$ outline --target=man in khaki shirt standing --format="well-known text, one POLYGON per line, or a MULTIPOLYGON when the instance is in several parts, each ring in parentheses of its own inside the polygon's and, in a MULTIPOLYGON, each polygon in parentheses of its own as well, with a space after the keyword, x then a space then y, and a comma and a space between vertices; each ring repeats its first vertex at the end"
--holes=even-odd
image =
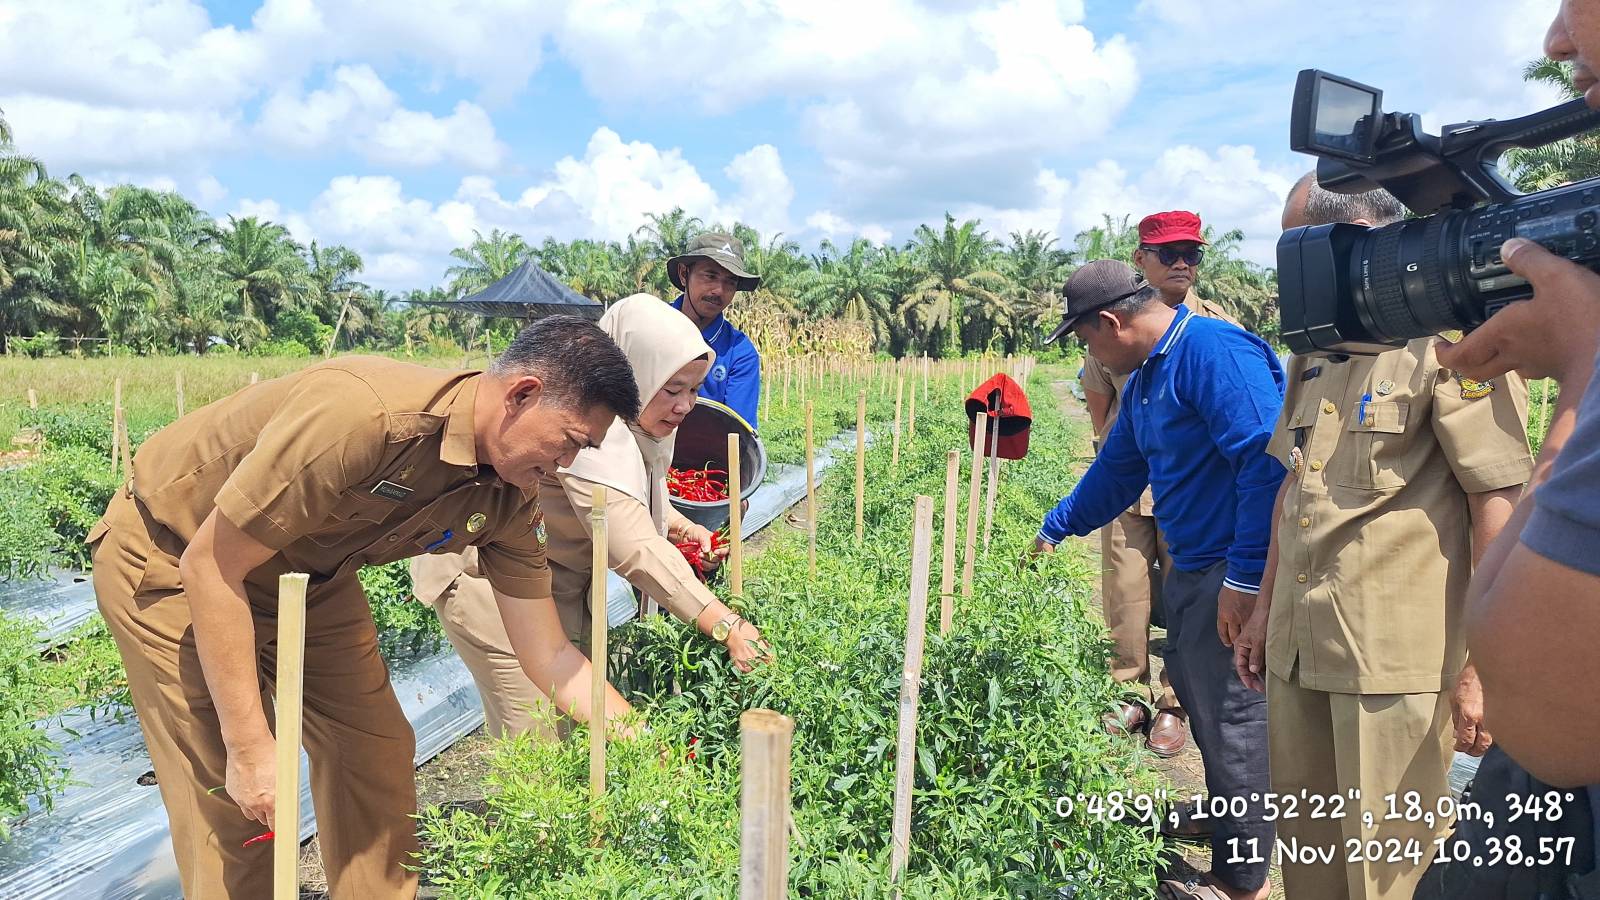
POLYGON ((474 546, 523 670, 579 721, 622 715, 629 706, 612 690, 603 711, 590 710, 589 662, 567 641, 554 608, 536 485, 540 477, 600 441, 615 417, 637 417, 641 401, 628 362, 614 343, 590 322, 553 316, 526 328, 486 372, 451 371, 374 358, 342 357, 241 391, 188 415, 152 436, 133 459, 133 474, 91 534, 98 605, 116 639, 166 808, 184 895, 192 900, 271 896, 271 846, 242 846, 266 829, 294 841, 295 824, 274 822, 274 735, 263 700, 275 676, 277 578, 288 571, 311 574, 306 613, 303 732, 330 891, 335 899, 414 897, 418 876, 405 868, 416 850, 413 732, 392 689, 357 572, 363 566, 474 546))
MULTIPOLYGON (((1148 727, 1147 748, 1162 758, 1180 753, 1187 741, 1185 717, 1164 669, 1159 678, 1159 689, 1152 691, 1148 648, 1152 609, 1159 603, 1161 574, 1171 570, 1166 548, 1155 522, 1152 493, 1147 488, 1137 505, 1102 529, 1102 605, 1114 646, 1112 676, 1137 694, 1139 703, 1123 703, 1103 721, 1111 733, 1129 733, 1148 727), (1144 703, 1155 708, 1154 720, 1148 720, 1144 703)), ((1159 292, 1167 306, 1186 305, 1197 314, 1239 324, 1218 305, 1200 298, 1193 290, 1205 243, 1200 217, 1186 211, 1170 211, 1149 215, 1138 224, 1140 241, 1133 258, 1134 265, 1159 292)), ((1097 447, 1113 426, 1119 413, 1121 392, 1130 375, 1117 375, 1091 354, 1085 353, 1082 381, 1097 447)))
MULTIPOLYGON (((1332 863, 1282 865, 1287 898, 1410 898, 1451 819, 1439 813, 1453 748, 1481 756, 1492 741, 1482 724, 1482 692, 1465 654, 1461 612, 1473 564, 1506 522, 1533 467, 1526 438, 1527 385, 1514 374, 1482 384, 1439 366, 1429 337, 1374 357, 1296 356, 1288 367, 1288 391, 1278 429, 1268 450, 1291 470, 1278 496, 1261 603, 1235 644, 1236 666, 1244 683, 1267 693, 1272 791, 1298 797, 1296 815, 1278 818, 1279 840, 1335 850, 1332 863), (1362 850, 1375 840, 1385 849, 1378 860, 1346 863, 1352 838, 1362 850), (1313 806, 1336 807, 1310 798, 1344 797, 1340 815, 1313 818, 1313 806), (1421 855, 1399 862, 1388 861, 1391 846, 1421 855), (1405 814, 1415 791, 1418 815, 1405 814)), ((1404 208, 1383 190, 1349 197, 1330 194, 1307 175, 1290 192, 1283 227, 1344 222, 1379 226, 1403 218, 1404 208)))

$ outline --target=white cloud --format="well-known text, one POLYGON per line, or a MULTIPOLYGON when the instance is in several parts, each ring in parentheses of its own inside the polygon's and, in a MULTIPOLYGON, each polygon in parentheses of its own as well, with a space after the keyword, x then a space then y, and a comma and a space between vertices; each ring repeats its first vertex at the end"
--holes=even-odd
POLYGON ((87 105, 76 101, 34 96, 0 97, 0 105, 13 128, 16 144, 29 154, 41 159, 59 176, 78 170, 87 175, 110 172, 159 173, 168 176, 198 169, 197 161, 228 150, 238 144, 238 118, 214 109, 181 110, 87 105))
MULTIPOLYGON (((557 162, 547 177, 514 196, 504 195, 493 179, 478 175, 463 177, 451 199, 436 203, 407 194, 401 182, 392 176, 338 176, 313 200, 305 217, 286 212, 270 201, 240 203, 240 212, 287 223, 315 221, 318 240, 348 245, 362 254, 367 266, 363 279, 380 288, 408 288, 442 281, 449 250, 469 243, 475 230, 486 233, 495 228, 520 234, 534 244, 546 237, 624 240, 651 214, 679 206, 709 222, 741 220, 767 227, 787 222, 793 189, 775 148, 763 144, 736 156, 724 171, 736 189, 724 198, 676 151, 637 141, 627 142, 607 127, 594 131, 583 158, 567 157, 557 162)), ((307 240, 292 223, 297 239, 307 240)))
POLYGON ((789 212, 795 193, 794 186, 785 171, 777 148, 769 144, 761 144, 735 157, 723 172, 735 186, 739 205, 732 217, 753 227, 765 237, 789 230, 789 212))
MULTIPOLYGON (((295 240, 303 244, 308 244, 317 237, 306 218, 302 215, 284 210, 277 201, 269 199, 261 200, 241 199, 229 215, 236 219, 253 217, 264 222, 271 222, 284 226, 295 240)), ((219 222, 225 223, 226 217, 219 217, 219 222)))
POLYGON ((1241 249, 1246 257, 1264 265, 1275 265, 1275 250, 1284 198, 1300 172, 1264 167, 1251 146, 1222 146, 1211 152, 1181 144, 1164 151, 1133 175, 1116 160, 1103 159, 1066 178, 1047 168, 1038 172, 1035 181, 1037 203, 1012 209, 972 204, 952 210, 958 219, 978 218, 992 235, 1002 237, 1010 232, 1037 229, 1055 233, 1063 246, 1070 246, 1077 232, 1103 224, 1107 215, 1116 223, 1126 216, 1135 221, 1153 212, 1183 208, 1197 213, 1219 235, 1237 227, 1246 234, 1241 249))
POLYGON ((766 0, 709 0, 688 9, 667 0, 595 0, 571 8, 555 40, 592 90, 602 98, 640 103, 674 103, 702 113, 723 114, 774 96, 804 103, 805 134, 820 148, 841 192, 856 206, 891 196, 902 200, 937 188, 981 194, 990 189, 1020 198, 1029 188, 1029 176, 1044 154, 1093 139, 1129 101, 1137 84, 1138 62, 1125 41, 1117 37, 1101 42, 1083 24, 1082 4, 1049 0, 1005 0, 958 4, 919 4, 911 0, 815 0, 806 4, 766 0), (707 57, 690 52, 656 65, 660 47, 702 48, 707 57), (737 76, 709 76, 708 69, 737 76))
POLYGON ((487 112, 467 100, 457 103, 452 114, 444 118, 402 107, 399 98, 369 65, 339 66, 328 78, 326 86, 306 93, 284 89, 273 94, 263 106, 256 132, 266 141, 282 149, 307 153, 336 148, 358 154, 373 162, 397 166, 426 166, 446 162, 477 170, 491 170, 499 166, 510 151, 497 137, 487 112))
POLYGON ((874 244, 887 245, 892 238, 892 233, 881 225, 871 224, 857 225, 830 211, 822 210, 809 215, 805 221, 808 231, 819 239, 826 239, 838 245, 847 245, 858 237, 864 238, 874 244))

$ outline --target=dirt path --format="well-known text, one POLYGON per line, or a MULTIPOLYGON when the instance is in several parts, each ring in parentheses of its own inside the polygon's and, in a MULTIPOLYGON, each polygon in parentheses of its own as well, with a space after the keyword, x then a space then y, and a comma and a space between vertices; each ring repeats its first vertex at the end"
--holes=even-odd
MULTIPOLYGON (((1145 757, 1151 767, 1165 776, 1174 795, 1205 794, 1203 762, 1198 749, 1191 739, 1179 755, 1167 760, 1148 753, 1145 757)), ((1158 870, 1158 878, 1185 879, 1208 869, 1210 864, 1210 844, 1169 841, 1163 864, 1158 870)), ((1086 407, 1071 391, 1072 381, 1052 382, 1052 393, 1059 407, 1069 419, 1087 423, 1089 419, 1086 407)), ((1149 648, 1153 679, 1159 678, 1164 662, 1161 656, 1165 640, 1165 629, 1152 626, 1149 648)), ((1094 535, 1074 539, 1098 560, 1102 544, 1097 531, 1094 535)), ((1092 459, 1092 448, 1084 447, 1073 474, 1080 475, 1092 459)), ((1280 900, 1283 896, 1280 874, 1274 865, 1270 877, 1274 885, 1273 898, 1280 900)), ((1096 601, 1092 609, 1100 611, 1100 588, 1097 583, 1092 590, 1096 601)))

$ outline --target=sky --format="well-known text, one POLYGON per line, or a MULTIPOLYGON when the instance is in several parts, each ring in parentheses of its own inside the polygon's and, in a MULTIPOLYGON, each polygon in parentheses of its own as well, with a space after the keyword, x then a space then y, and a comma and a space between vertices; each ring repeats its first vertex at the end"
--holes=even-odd
POLYGON ((274 0, 0 0, 0 106, 21 151, 44 162, 53 176, 179 190, 219 220, 250 215, 285 224, 299 241, 349 245, 365 259, 364 282, 391 291, 443 284, 451 250, 496 227, 527 238, 623 240, 653 214, 678 206, 708 222, 744 221, 766 236, 781 232, 810 252, 824 240, 904 243, 919 224, 975 217, 996 237, 1036 228, 1070 239, 1104 218, 1190 208, 1220 232, 1241 228, 1248 257, 1271 265, 1283 195, 1313 161, 1288 150, 1288 119, 1296 71, 1318 67, 1384 89, 1384 109, 1422 113, 1426 126, 1524 114, 1557 101, 1549 89, 1521 82, 1521 66, 1538 55, 1557 0, 1234 0, 1218 5, 1185 0, 274 0))

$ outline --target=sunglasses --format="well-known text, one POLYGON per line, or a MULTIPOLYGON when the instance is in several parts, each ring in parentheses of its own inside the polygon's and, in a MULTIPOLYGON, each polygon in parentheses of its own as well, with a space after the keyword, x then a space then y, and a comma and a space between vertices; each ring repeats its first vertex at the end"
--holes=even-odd
POLYGON ((1188 266, 1196 266, 1200 264, 1204 256, 1204 249, 1198 247, 1184 250, 1180 250, 1169 246, 1142 246, 1139 249, 1156 254, 1161 264, 1165 266, 1171 266, 1181 258, 1188 266))

